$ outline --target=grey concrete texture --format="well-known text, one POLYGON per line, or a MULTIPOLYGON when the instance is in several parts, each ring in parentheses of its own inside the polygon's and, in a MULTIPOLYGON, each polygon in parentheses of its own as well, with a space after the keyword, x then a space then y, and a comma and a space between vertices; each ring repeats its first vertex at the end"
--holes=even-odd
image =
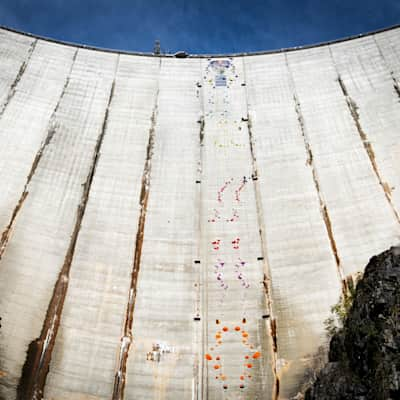
POLYGON ((0 41, 0 399, 97 400, 101 399, 286 400, 295 397, 308 377, 327 342, 324 322, 345 288, 346 278, 362 271, 370 257, 400 242, 400 28, 396 28, 346 41, 273 54, 183 59, 114 53, 56 43, 1 29, 0 41))

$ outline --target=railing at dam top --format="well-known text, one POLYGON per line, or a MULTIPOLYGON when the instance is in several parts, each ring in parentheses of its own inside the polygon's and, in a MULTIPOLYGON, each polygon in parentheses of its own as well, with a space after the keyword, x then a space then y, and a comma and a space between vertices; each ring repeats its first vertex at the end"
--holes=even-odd
POLYGON ((179 51, 175 53, 168 53, 156 54, 148 52, 140 52, 120 50, 104 48, 65 41, 55 39, 22 31, 6 26, 0 25, 0 29, 23 35, 37 39, 57 44, 90 50, 108 53, 132 55, 150 57, 181 58, 210 58, 233 57, 253 56, 274 54, 297 51, 321 47, 353 40, 385 32, 396 29, 400 29, 400 24, 390 26, 380 29, 332 40, 302 46, 298 46, 278 49, 261 51, 248 52, 212 54, 190 54, 183 51, 179 51))

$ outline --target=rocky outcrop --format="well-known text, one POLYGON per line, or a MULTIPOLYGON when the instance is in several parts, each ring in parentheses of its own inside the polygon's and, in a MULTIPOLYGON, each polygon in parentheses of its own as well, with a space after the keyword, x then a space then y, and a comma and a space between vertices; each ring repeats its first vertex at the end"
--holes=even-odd
POLYGON ((357 284, 353 302, 348 315, 345 320, 343 328, 332 337, 329 350, 329 362, 320 372, 313 386, 306 391, 305 400, 391 400, 400 399, 400 247, 394 247, 372 258, 367 266, 363 277, 357 284))

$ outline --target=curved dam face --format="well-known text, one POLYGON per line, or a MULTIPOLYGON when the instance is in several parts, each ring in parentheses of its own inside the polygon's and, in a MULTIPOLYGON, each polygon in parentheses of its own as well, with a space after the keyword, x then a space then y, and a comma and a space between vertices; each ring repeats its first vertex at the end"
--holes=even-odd
POLYGON ((324 322, 345 287, 347 277, 362 271, 371 256, 400 242, 400 27, 350 40, 292 51, 243 56, 176 58, 114 53, 62 44, 0 29, 0 399, 87 400, 187 400, 284 400, 294 397, 312 371, 326 338, 324 322))

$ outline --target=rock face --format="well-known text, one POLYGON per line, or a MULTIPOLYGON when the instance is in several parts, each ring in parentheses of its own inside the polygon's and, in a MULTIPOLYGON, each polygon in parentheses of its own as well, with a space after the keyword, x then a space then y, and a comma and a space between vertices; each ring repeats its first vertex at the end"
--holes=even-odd
POLYGON ((345 321, 344 326, 331 340, 329 352, 329 362, 319 375, 313 386, 306 392, 305 400, 328 400, 332 399, 355 400, 390 400, 400 399, 400 247, 394 247, 377 256, 373 257, 366 268, 364 276, 357 285, 354 300, 348 316, 345 321))

